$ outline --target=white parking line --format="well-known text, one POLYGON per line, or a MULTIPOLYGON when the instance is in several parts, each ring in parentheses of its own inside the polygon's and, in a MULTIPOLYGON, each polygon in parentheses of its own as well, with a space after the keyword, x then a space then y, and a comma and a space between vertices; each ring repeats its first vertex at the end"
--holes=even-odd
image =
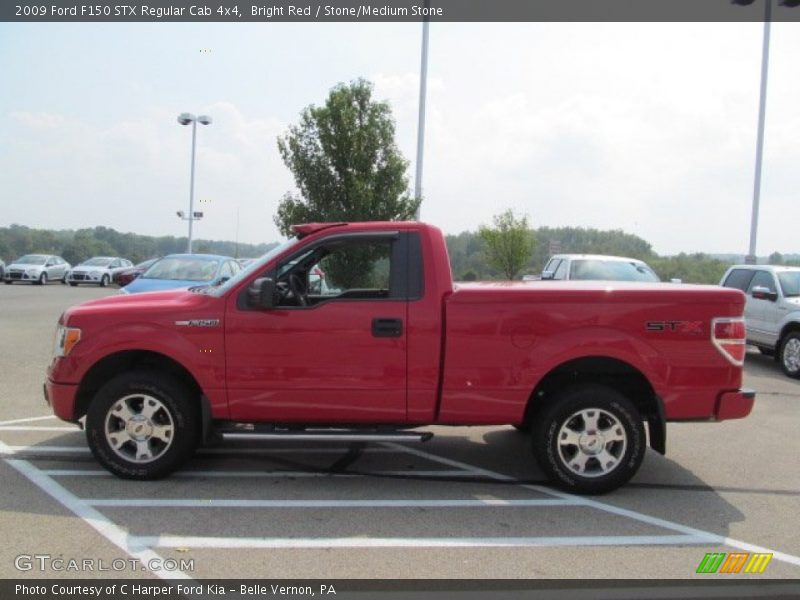
POLYGON ((19 432, 23 431, 50 432, 68 432, 81 433, 81 429, 76 426, 72 427, 62 427, 54 426, 50 427, 44 426, 15 426, 0 426, 0 431, 15 431, 19 432))
MULTIPOLYGON (((201 455, 208 454, 230 455, 251 454, 345 454, 349 448, 343 447, 336 448, 332 447, 313 448, 305 447, 286 447, 270 448, 265 446, 260 448, 238 448, 234 447, 214 448, 201 448, 196 452, 201 455)), ((38 445, 9 445, 5 447, 16 453, 89 453, 89 448, 85 446, 60 446, 38 445)), ((380 447, 364 447, 359 452, 381 454, 396 454, 397 450, 380 447)))
POLYGON ((132 536, 129 541, 133 546, 169 548, 178 548, 251 549, 346 548, 407 547, 411 548, 462 547, 539 547, 588 546, 709 544, 709 539, 703 536, 677 535, 663 535, 661 536, 564 536, 542 537, 456 538, 364 538, 360 537, 342 538, 243 538, 180 536, 132 536))
POLYGON ((425 500, 402 499, 318 500, 273 500, 251 499, 219 499, 215 498, 201 499, 173 498, 102 498, 84 500, 89 506, 117 508, 123 507, 180 508, 280 508, 284 509, 307 508, 404 508, 423 507, 436 508, 459 507, 521 507, 544 506, 573 506, 580 503, 574 499, 518 499, 514 500, 496 499, 447 499, 425 500))
MULTIPOLYGON (((133 558, 138 559, 143 566, 164 565, 164 559, 153 550, 140 547, 133 548, 129 545, 129 534, 84 501, 67 490, 27 461, 18 459, 5 459, 5 462, 29 480, 40 489, 70 511, 112 543, 133 558)), ((170 579, 190 579, 187 575, 180 571, 170 571, 160 568, 148 572, 161 578, 170 579)), ((0 451, 11 454, 11 449, 0 440, 0 451)))
MULTIPOLYGON (((800 557, 716 534, 663 519, 654 517, 587 498, 566 493, 542 486, 527 484, 520 484, 521 487, 562 499, 573 499, 577 501, 577 505, 582 505, 652 525, 679 532, 685 535, 705 538, 706 542, 733 547, 750 552, 771 553, 774 559, 794 565, 800 566, 800 557)), ((499 481, 514 481, 513 477, 450 459, 388 441, 384 446, 404 451, 410 454, 449 466, 469 468, 499 481)))
POLYGON ((0 426, 13 424, 30 422, 39 421, 45 420, 56 419, 55 415, 47 415, 49 416, 44 416, 27 418, 3 421, 0 422, 0 426))
MULTIPOLYGON (((212 478, 328 478, 332 477, 341 478, 368 477, 372 475, 406 477, 427 477, 431 478, 444 477, 465 477, 470 474, 460 470, 437 470, 419 471, 413 470, 403 471, 385 470, 360 473, 317 472, 311 471, 237 471, 188 470, 173 473, 170 477, 183 478, 199 478, 203 477, 212 478)), ((62 477, 109 477, 113 475, 109 471, 98 469, 45 469, 41 471, 49 476, 62 477)))

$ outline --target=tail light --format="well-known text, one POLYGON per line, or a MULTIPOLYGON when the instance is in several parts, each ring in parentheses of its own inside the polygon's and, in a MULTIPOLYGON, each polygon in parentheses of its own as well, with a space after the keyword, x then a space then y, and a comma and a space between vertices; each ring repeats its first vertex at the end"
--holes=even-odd
POLYGON ((737 366, 742 366, 744 361, 746 346, 746 336, 745 323, 743 318, 716 318, 712 320, 712 341, 717 348, 728 361, 737 366))

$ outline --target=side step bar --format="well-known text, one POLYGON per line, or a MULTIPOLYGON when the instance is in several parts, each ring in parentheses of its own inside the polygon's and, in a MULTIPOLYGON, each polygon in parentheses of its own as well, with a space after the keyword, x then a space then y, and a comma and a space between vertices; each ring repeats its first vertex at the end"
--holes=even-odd
POLYGON ((262 431, 254 430, 250 431, 244 430, 223 430, 215 432, 226 440, 266 440, 297 441, 325 441, 368 442, 426 442, 433 437, 433 432, 411 432, 391 431, 383 432, 372 430, 310 430, 300 431, 282 430, 262 431))

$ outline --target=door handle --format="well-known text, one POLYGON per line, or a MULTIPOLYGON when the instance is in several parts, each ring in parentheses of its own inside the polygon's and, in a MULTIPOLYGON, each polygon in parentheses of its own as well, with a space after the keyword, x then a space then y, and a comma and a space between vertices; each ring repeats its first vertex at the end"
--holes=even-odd
POLYGON ((403 332, 403 326, 402 319, 396 318, 374 318, 372 321, 372 335, 375 337, 401 337, 403 332))

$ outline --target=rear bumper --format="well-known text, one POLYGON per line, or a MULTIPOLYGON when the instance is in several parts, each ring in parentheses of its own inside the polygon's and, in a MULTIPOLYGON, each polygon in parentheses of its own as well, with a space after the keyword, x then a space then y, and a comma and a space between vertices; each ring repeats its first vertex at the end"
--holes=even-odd
POLYGON ((715 420, 720 421, 732 419, 743 418, 749 415, 753 407, 755 399, 755 391, 748 389, 741 389, 737 391, 721 392, 718 397, 715 408, 715 420))
POLYGON ((59 384, 47 379, 43 387, 45 400, 53 409, 55 415, 63 420, 74 422, 78 418, 75 413, 75 402, 78 386, 69 384, 59 384))

